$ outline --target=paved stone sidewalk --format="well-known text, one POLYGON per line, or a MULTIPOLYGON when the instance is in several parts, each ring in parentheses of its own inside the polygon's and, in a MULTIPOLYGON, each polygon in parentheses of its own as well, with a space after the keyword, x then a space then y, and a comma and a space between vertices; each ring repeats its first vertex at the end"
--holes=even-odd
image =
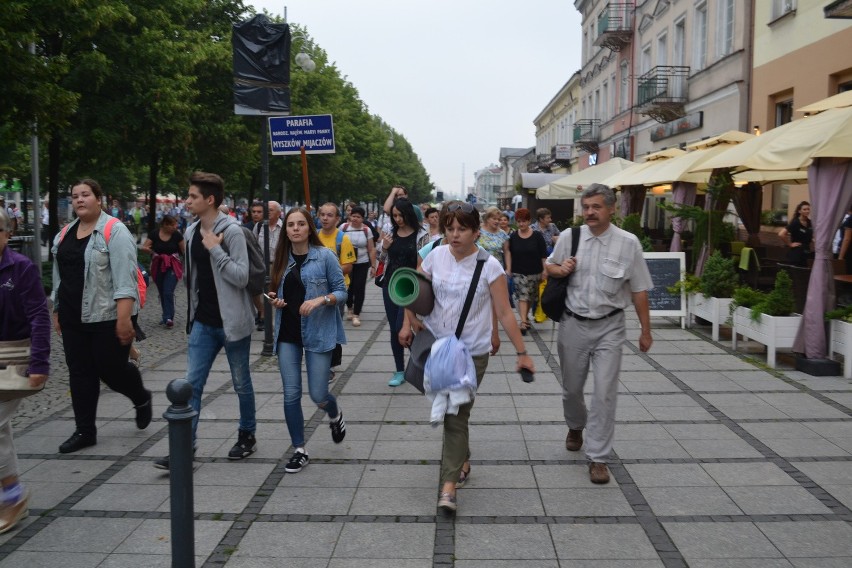
MULTIPOLYGON (((291 450, 283 418, 281 383, 275 359, 260 357, 261 332, 253 338, 253 373, 258 409, 258 452, 239 463, 224 458, 236 437, 237 406, 224 356, 218 358, 206 390, 195 473, 197 566, 239 568, 280 567, 527 567, 846 567, 852 565, 852 384, 839 377, 808 377, 780 364, 779 371, 766 371, 761 354, 744 355, 707 339, 703 331, 681 330, 673 320, 654 318, 654 348, 646 355, 637 350, 638 325, 632 316, 620 388, 612 482, 604 487, 590 484, 582 453, 567 453, 550 323, 542 324, 526 339, 538 369, 535 383, 525 385, 514 371, 514 351, 508 344, 492 359, 471 417, 472 477, 459 494, 459 510, 454 519, 436 512, 441 430, 430 427, 428 402, 408 385, 393 389, 386 384, 393 369, 379 290, 371 285, 360 329, 345 323, 349 340, 334 388, 348 422, 347 437, 340 446, 332 443, 328 426, 304 396, 311 464, 296 476, 283 471, 291 450)), ((128 401, 106 390, 100 401, 99 445, 71 455, 58 455, 57 446, 74 430, 60 345, 56 344, 50 387, 29 401, 16 429, 22 477, 33 492, 31 515, 18 529, 0 538, 0 567, 153 567, 170 565, 169 480, 150 461, 167 453, 167 426, 160 417, 145 431, 136 430, 128 401)), ((159 329, 155 292, 142 316, 149 339, 142 343, 145 382, 155 393, 155 418, 166 409, 165 385, 185 372, 185 337, 180 329, 159 329)))

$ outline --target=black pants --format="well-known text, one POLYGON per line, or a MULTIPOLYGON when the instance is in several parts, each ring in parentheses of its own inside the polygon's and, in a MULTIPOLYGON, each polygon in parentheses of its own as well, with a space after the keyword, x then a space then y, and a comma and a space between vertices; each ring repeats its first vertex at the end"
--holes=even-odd
POLYGON ((367 277, 369 273, 370 263, 354 264, 350 277, 350 283, 346 305, 348 308, 353 309, 354 315, 360 315, 364 303, 367 277))
POLYGON ((134 406, 148 402, 148 394, 143 385, 140 370, 128 362, 130 345, 121 345, 115 333, 115 322, 110 326, 100 326, 96 329, 85 325, 71 329, 63 328, 62 337, 66 361, 69 371, 69 381, 77 431, 84 434, 96 434, 96 418, 101 380, 114 391, 124 395, 130 399, 134 406))

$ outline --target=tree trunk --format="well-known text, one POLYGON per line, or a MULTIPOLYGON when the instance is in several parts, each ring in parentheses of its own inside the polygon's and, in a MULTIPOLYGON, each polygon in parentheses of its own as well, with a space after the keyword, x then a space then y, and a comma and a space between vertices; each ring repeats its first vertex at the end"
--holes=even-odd
MULTIPOLYGON (((52 249, 52 245, 53 239, 59 230, 58 208, 59 182, 59 176, 61 153, 62 139, 58 133, 54 133, 51 137, 48 146, 48 169, 49 227, 44 230, 48 230, 49 240, 49 249, 52 249)), ((49 260, 53 261, 53 253, 49 252, 49 260)))
POLYGON ((159 160, 160 159, 159 152, 155 150, 150 157, 149 168, 149 208, 147 228, 147 233, 153 233, 156 226, 156 221, 158 186, 159 160))

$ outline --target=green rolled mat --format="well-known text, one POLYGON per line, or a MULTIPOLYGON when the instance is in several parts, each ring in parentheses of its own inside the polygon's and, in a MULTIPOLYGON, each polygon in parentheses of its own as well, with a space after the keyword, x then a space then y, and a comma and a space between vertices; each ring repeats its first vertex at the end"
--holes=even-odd
POLYGON ((390 299, 395 304, 401 307, 409 308, 419 315, 428 315, 434 307, 434 295, 430 281, 425 275, 411 268, 400 268, 395 270, 387 285, 390 299))

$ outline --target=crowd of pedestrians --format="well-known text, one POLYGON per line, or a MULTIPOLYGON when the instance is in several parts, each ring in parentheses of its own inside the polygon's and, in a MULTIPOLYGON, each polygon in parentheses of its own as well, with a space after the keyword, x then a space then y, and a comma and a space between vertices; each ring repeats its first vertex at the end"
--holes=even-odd
MULTIPOLYGON (((482 214, 469 202, 451 201, 440 209, 412 204, 404 187, 394 185, 385 201, 383 215, 375 219, 357 204, 347 204, 344 219, 336 203, 324 203, 314 216, 306 209, 292 208, 283 215, 280 203, 268 201, 268 225, 262 204, 253 204, 242 220, 224 204, 224 180, 214 173, 195 172, 190 179, 187 200, 177 215, 163 214, 156 229, 147 235, 134 234, 142 219, 128 225, 115 221, 139 214, 137 209, 125 214, 116 200, 105 208, 99 183, 88 178, 72 186, 71 201, 76 218, 54 238, 52 313, 54 330, 61 335, 69 374, 75 430, 58 451, 69 454, 97 443, 97 408, 101 382, 127 397, 135 410, 136 427, 144 430, 152 420, 152 394, 145 388, 132 343, 141 336, 136 320, 144 298, 138 279, 137 247, 151 255, 150 276, 158 292, 163 327, 176 326, 174 292, 182 279, 188 290, 186 379, 192 387, 192 442, 195 451, 203 391, 216 356, 224 349, 239 407, 237 438, 226 457, 238 461, 256 452, 256 407, 249 360, 251 332, 271 326, 284 392, 283 411, 293 450, 284 471, 297 474, 310 463, 301 402, 304 360, 309 398, 327 414, 333 442, 341 443, 347 431, 340 404, 329 388, 346 342, 344 320, 359 327, 368 282, 381 286, 394 370, 387 385, 398 388, 406 381, 405 349, 425 329, 440 341, 455 334, 458 346, 454 356, 470 359, 471 385, 468 397, 442 407, 443 445, 438 507, 454 512, 458 505, 457 492, 472 475, 468 424, 477 385, 482 382, 489 358, 500 350, 499 325, 504 329, 517 355, 516 371, 532 374, 536 369, 523 343, 542 279, 570 276, 558 338, 568 451, 586 450, 592 483, 609 481, 606 463, 612 448, 618 376, 625 335, 624 309, 633 303, 641 323, 640 350, 652 347, 647 292, 652 285, 637 238, 610 224, 616 202, 611 188, 593 183, 582 194, 584 225, 561 234, 547 209, 537 210, 534 224, 529 210, 521 208, 509 214, 491 207, 482 214), (422 317, 394 303, 387 286, 391 276, 401 268, 419 269, 431 283, 435 300, 433 311, 422 317), (271 287, 262 296, 249 291, 251 238, 269 247, 271 287), (587 410, 583 388, 590 368, 596 388, 587 410), (571 231, 579 231, 579 249, 571 255, 571 231), (271 306, 272 322, 263 321, 264 301, 271 306)), ((9 346, 25 340, 28 349, 21 377, 34 390, 47 381, 50 315, 37 269, 28 260, 4 247, 15 225, 4 208, 0 208, 0 363, 9 346)), ((26 516, 27 493, 18 480, 10 421, 17 406, 14 399, 0 404, 0 534, 26 516)), ((155 460, 154 467, 169 470, 169 455, 155 460)))

